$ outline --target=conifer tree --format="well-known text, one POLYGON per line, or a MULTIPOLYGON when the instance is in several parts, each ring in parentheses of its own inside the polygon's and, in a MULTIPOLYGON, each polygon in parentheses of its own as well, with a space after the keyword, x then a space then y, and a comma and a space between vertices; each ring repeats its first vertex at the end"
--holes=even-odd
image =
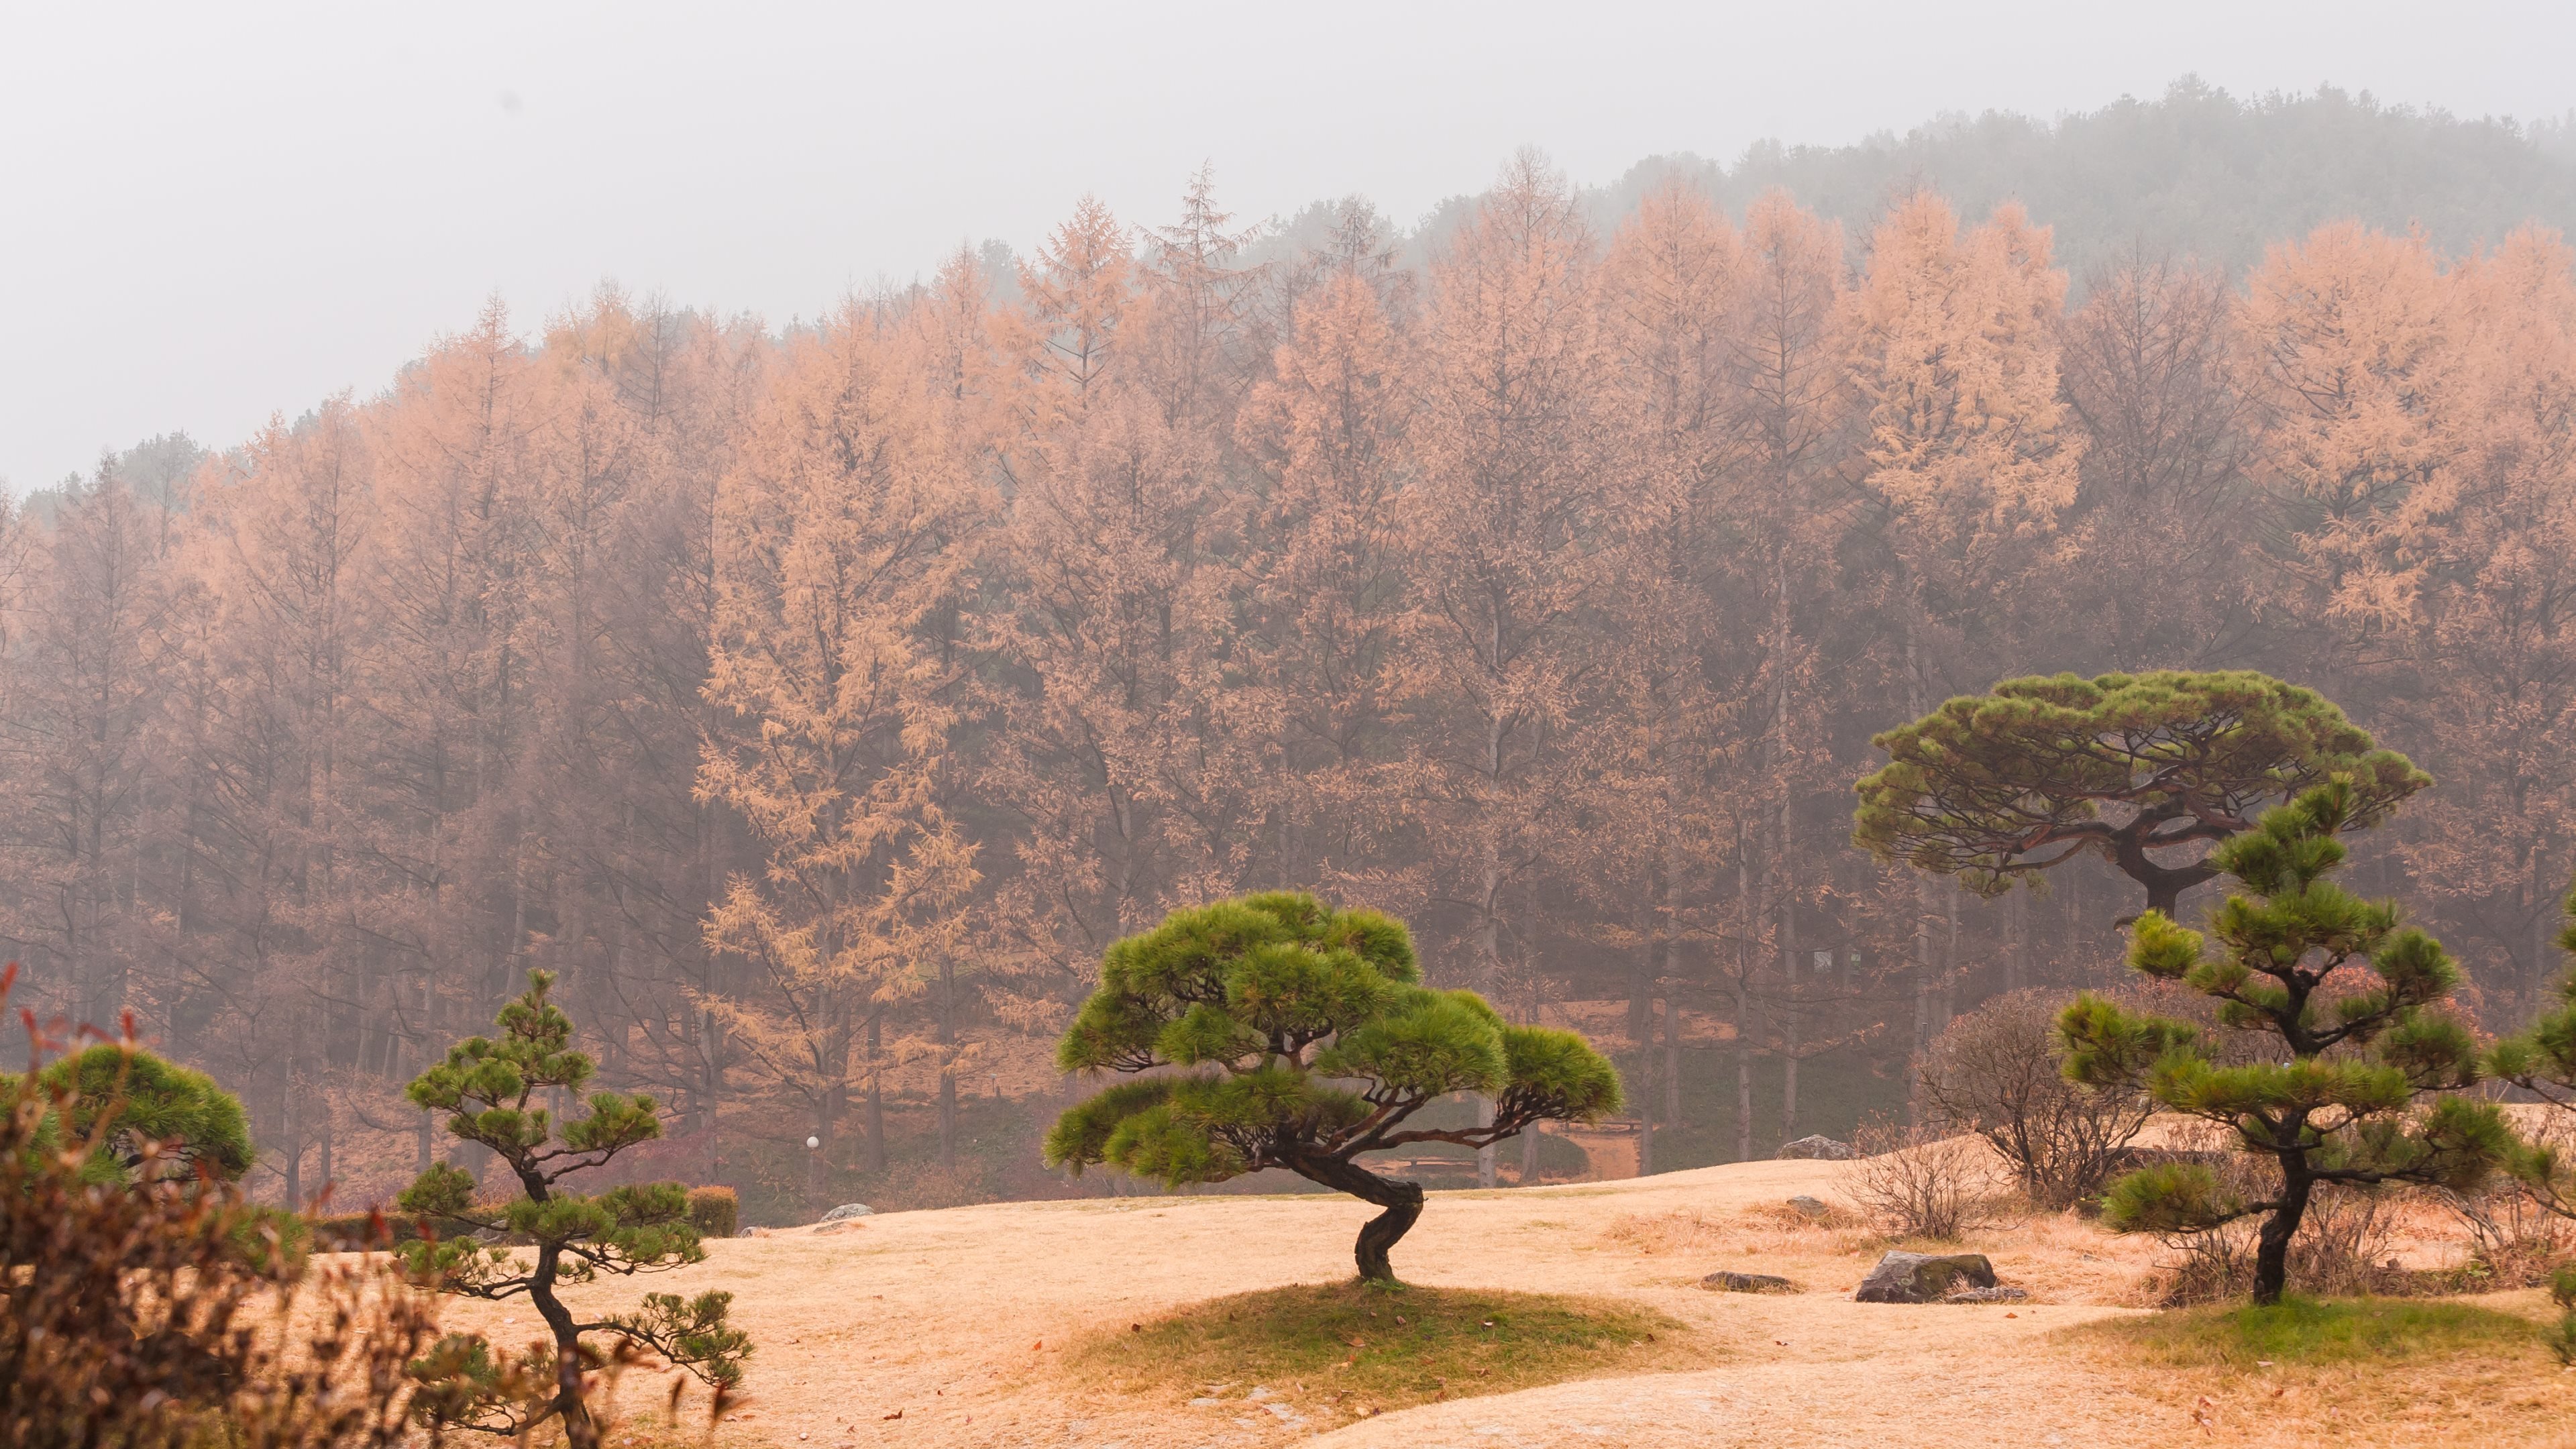
MULTIPOLYGON (((1606 680, 1602 607, 1617 575, 1610 526, 1630 493, 1629 475, 1611 462, 1609 426, 1593 383, 1605 365, 1594 306, 1596 245, 1566 179, 1534 152, 1519 154, 1431 272, 1414 408, 1406 426, 1411 475, 1401 495, 1414 597, 1405 646, 1405 707, 1419 723, 1403 788, 1424 804, 1433 892, 1464 907, 1477 987, 1533 1004, 1545 980, 1526 944, 1545 933, 1536 878, 1574 850, 1580 811, 1599 800, 1597 756, 1577 746, 1606 680)), ((1480 1161, 1480 1182, 1493 1183, 1491 1155, 1480 1161)))
MULTIPOLYGON (((255 1161, 246 1115, 240 1100, 203 1073, 175 1063, 128 1040, 100 1041, 40 1068, 37 1092, 70 1109, 60 1128, 71 1140, 92 1143, 96 1172, 131 1178, 148 1173, 183 1179, 198 1172, 226 1182, 239 1182, 255 1161)), ((0 1098, 18 1093, 17 1074, 0 1073, 0 1098)))
POLYGON ((1371 837, 1400 830, 1405 806, 1395 792, 1380 788, 1399 749, 1400 636, 1408 619, 1398 452, 1406 406, 1404 341, 1365 275, 1353 269, 1328 276, 1294 304, 1291 338, 1276 350, 1271 377, 1255 386, 1237 420, 1240 440, 1268 484, 1252 521, 1250 628, 1258 646, 1244 652, 1255 677, 1230 691, 1238 700, 1249 696, 1273 723, 1263 753, 1272 770, 1262 788, 1282 882, 1311 885, 1353 868, 1371 837))
POLYGON ((1958 875, 1969 888, 1990 895, 2086 850, 2096 851, 2148 891, 2148 909, 2173 916, 2180 893, 2222 870, 2215 857, 2188 863, 2161 862, 2149 853, 2225 838, 2250 828, 2256 809, 2340 773, 2349 778, 2354 807, 2341 829, 2372 825, 2431 780, 2402 755, 2383 749, 2317 693, 2250 671, 2154 671, 2084 680, 2070 674, 2003 680, 1984 695, 1954 698, 1923 718, 1873 738, 1890 763, 1858 782, 1854 840, 1883 860, 1903 859, 1929 873, 1958 875))
POLYGON ((2214 851, 2211 860, 2240 886, 2210 917, 2217 948, 2154 909, 2138 919, 2129 955, 2131 968, 2215 998, 2221 1029, 2275 1038, 2278 1059, 2220 1066, 2186 1023, 2130 1012, 2102 996, 2086 992, 2059 1019, 2068 1078, 2095 1088, 2144 1089, 2165 1109, 2210 1122, 2234 1134, 2236 1150, 2272 1159, 2280 1173, 2278 1189, 2251 1202, 2225 1190, 2211 1167, 2193 1162, 2149 1166, 2112 1184, 2102 1218, 2114 1230, 2195 1234, 2260 1214, 2253 1299, 2276 1304, 2285 1289, 2288 1248, 2317 1189, 2411 1183, 2471 1189, 2510 1151, 2511 1137, 2495 1105, 2446 1094, 2478 1078, 2477 1052, 2466 1028, 2441 1011, 2464 977, 2438 941, 2401 923, 2395 903, 2358 898, 2330 878, 2347 854, 2338 836, 2367 808, 2363 791, 2341 775, 2305 791, 2214 851))
MULTIPOLYGON (((948 632, 959 596, 970 588, 982 517, 995 503, 953 465, 936 407, 906 350, 854 303, 795 348, 745 432, 740 463, 717 490, 713 627, 705 698, 716 714, 699 764, 699 795, 739 814, 762 854, 761 869, 736 875, 706 915, 708 945, 752 964, 764 990, 701 998, 817 1138, 807 1193, 820 1199, 823 1165, 834 1158, 859 1040, 882 1043, 887 1008, 911 994, 895 943, 906 872, 937 868, 949 879, 979 880, 943 809, 942 789, 962 676, 948 632)), ((943 1074, 953 1084, 952 1033, 939 1031, 943 1074)), ((866 1080, 875 1102, 882 1063, 871 1049, 866 1080)))
POLYGON ((1612 1066, 1572 1031, 1506 1024, 1475 992, 1425 989, 1405 925, 1372 910, 1331 908, 1302 893, 1273 892, 1175 911, 1158 928, 1117 942, 1105 955, 1100 983, 1058 1045, 1058 1064, 1068 1072, 1157 1073, 1106 1089, 1062 1114, 1046 1140, 1049 1165, 1105 1164, 1173 1186, 1219 1181, 1276 1167, 1383 1208, 1359 1233, 1354 1256, 1362 1280, 1393 1281, 1389 1252, 1423 1211, 1420 1185, 1377 1175, 1357 1160, 1363 1155, 1432 1141, 1483 1149, 1547 1120, 1592 1121, 1620 1108, 1622 1087, 1612 1066), (1451 1129, 1406 1124, 1434 1099, 1464 1090, 1487 1094, 1496 1104, 1491 1124, 1451 1129))
POLYGON ((662 1357, 722 1392, 739 1382, 750 1339, 727 1322, 731 1293, 647 1294, 640 1312, 578 1320, 557 1294, 559 1285, 683 1267, 705 1259, 682 1183, 627 1184, 593 1195, 567 1190, 563 1180, 661 1135, 653 1098, 600 1091, 587 1098, 588 1115, 559 1126, 540 1098, 572 1099, 591 1080, 595 1064, 571 1046, 572 1023, 548 1001, 553 975, 532 970, 529 989, 499 1012, 500 1037, 467 1039, 411 1083, 407 1094, 422 1109, 445 1113, 452 1135, 487 1149, 515 1176, 521 1196, 495 1204, 480 1200, 476 1179, 453 1164, 434 1164, 397 1198, 401 1208, 456 1236, 405 1243, 399 1250, 413 1274, 447 1292, 496 1302, 525 1295, 553 1341, 533 1345, 514 1363, 498 1362, 480 1337, 452 1334, 413 1370, 424 1382, 419 1404, 434 1423, 518 1437, 553 1419, 573 1449, 595 1449, 600 1433, 586 1401, 585 1373, 606 1361, 590 1335, 607 1335, 662 1357), (468 1233, 502 1234, 528 1247, 486 1246, 468 1233))

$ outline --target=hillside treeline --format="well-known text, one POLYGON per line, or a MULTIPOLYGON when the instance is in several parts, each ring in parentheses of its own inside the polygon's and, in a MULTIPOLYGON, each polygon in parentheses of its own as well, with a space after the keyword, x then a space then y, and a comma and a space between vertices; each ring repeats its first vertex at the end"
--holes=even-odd
POLYGON ((1111 941, 1182 903, 1283 885, 1413 920, 1436 980, 1478 986, 1519 1017, 1576 1020, 1617 1050, 1643 1113, 1682 1126, 1681 1069, 1719 1048, 1738 1155, 1796 1136, 1799 1063, 1899 1060, 1954 1013, 2010 985, 2108 979, 2134 891, 2099 870, 1989 903, 1879 868, 1845 843, 1870 733, 2019 672, 2249 665, 2321 688, 2440 782, 2362 844, 2362 884, 2403 894, 2467 961, 2492 1013, 2542 990, 2571 859, 2576 283, 2559 237, 2528 228, 2472 255, 2344 222, 2278 241, 2244 284, 2179 261, 2101 273, 2074 309, 2048 233, 2010 205, 1964 223, 1937 194, 1906 198, 1855 239, 1775 191, 1736 215, 1676 183, 1598 231, 1562 179, 1524 157, 1418 271, 1363 206, 1302 254, 1258 265, 1202 180, 1170 225, 1138 231, 1087 202, 1007 277, 964 250, 927 284, 862 297, 782 334, 604 291, 523 338, 496 306, 372 397, 335 399, 189 471, 164 446, 123 459, 6 532, 2 921, 48 1009, 104 1026, 120 1015, 241 1093, 287 1194, 445 1151, 395 1089, 545 966, 613 1086, 659 1096, 685 1176, 862 1172, 884 1163, 890 1111, 929 1118, 953 1158, 959 1095, 1054 1093, 1045 1047, 1111 941))
POLYGON ((2275 241, 2345 218, 2398 233, 2421 229, 2438 245, 2457 252, 2494 244, 2523 221, 2576 228, 2576 112, 2526 123, 2398 105, 2324 85, 2313 92, 2240 97, 2187 76, 2153 99, 2132 98, 2048 119, 1996 111, 1942 116, 1900 134, 1882 132, 1842 147, 1758 142, 1728 166, 1684 154, 1650 159, 1605 190, 1604 200, 1623 211, 1668 176, 1689 179, 1738 212, 1768 188, 1785 188, 1825 216, 1865 230, 1889 204, 1918 189, 1936 189, 1970 215, 2016 199, 2056 230, 2057 254, 2081 292, 2094 274, 2136 255, 2190 254, 2241 279, 2275 241))

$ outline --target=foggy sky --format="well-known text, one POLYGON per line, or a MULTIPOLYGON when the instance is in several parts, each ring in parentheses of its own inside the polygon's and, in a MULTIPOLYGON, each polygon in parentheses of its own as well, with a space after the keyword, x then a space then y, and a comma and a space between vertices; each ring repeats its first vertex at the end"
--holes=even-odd
POLYGON ((2557 115, 2576 105, 2576 7, 2545 3, 2162 3, 1530 4, 770 4, 66 5, 0 4, 0 477, 23 491, 92 465, 100 449, 177 428, 219 447, 344 387, 372 394, 436 333, 461 329, 496 291, 526 330, 604 277, 680 303, 783 320, 817 313, 849 286, 924 272, 961 239, 998 237, 1026 250, 1088 190, 1132 222, 1164 222, 1189 171, 1213 161, 1222 199, 1248 221, 1356 190, 1407 224, 1445 196, 1480 189, 1515 146, 1537 144, 1580 183, 1604 182, 1648 154, 1685 150, 1730 161, 1755 138, 1836 144, 1954 110, 2010 109, 2045 116, 2160 92, 2187 71, 2241 95, 2333 84, 2465 114, 2557 115))

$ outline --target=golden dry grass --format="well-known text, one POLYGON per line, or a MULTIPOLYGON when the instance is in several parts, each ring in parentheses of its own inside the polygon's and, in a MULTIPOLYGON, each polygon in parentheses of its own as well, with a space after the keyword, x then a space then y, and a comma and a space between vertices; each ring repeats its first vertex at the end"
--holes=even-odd
MULTIPOLYGON (((1309 1439, 1321 1446, 1868 1445, 1875 1449, 1991 1443, 2102 1445, 2337 1442, 2359 1444, 2568 1443, 2555 1425, 2576 1423, 2576 1378, 2541 1356, 2485 1353, 2408 1362, 2250 1371, 2154 1364, 2135 1344, 2065 1330, 2144 1312, 2164 1250, 2058 1214, 2013 1217, 1969 1241, 2034 1300, 2020 1305, 1902 1307, 1853 1304, 1846 1295, 1888 1242, 1848 1216, 1813 1222, 1782 1206, 1793 1193, 1838 1200, 1836 1163, 1764 1162, 1583 1186, 1437 1194, 1395 1260, 1408 1282, 1425 1289, 1567 1295, 1682 1324, 1672 1357, 1600 1364, 1554 1384, 1450 1375, 1449 1397, 1360 1419, 1310 1376, 1275 1385, 1201 1376, 1203 1360, 1119 1369, 1100 1346, 1140 1324, 1187 1324, 1227 1298, 1297 1288, 1320 1295, 1349 1280, 1351 1236, 1371 1209, 1343 1198, 1174 1197, 999 1205, 879 1216, 832 1235, 800 1230, 712 1245, 710 1262, 651 1286, 736 1291, 738 1318, 761 1345, 749 1368, 750 1408, 718 1434, 718 1445, 821 1449, 849 1446, 1264 1446, 1309 1439), (1788 1297, 1709 1293, 1698 1280, 1718 1268, 1781 1274, 1804 1290, 1788 1297), (1257 1385, 1284 1399, 1297 1424, 1247 1399, 1257 1385)), ((2408 1222, 2408 1264, 2435 1268, 2460 1248, 2430 1212, 2408 1222)), ((2528 1317, 2545 1311, 2545 1298, 2528 1292, 2478 1301, 2528 1317)), ((498 1327, 511 1310, 475 1306, 452 1317, 498 1327)), ((656 1385, 634 1383, 636 1401, 659 1401, 656 1385)))

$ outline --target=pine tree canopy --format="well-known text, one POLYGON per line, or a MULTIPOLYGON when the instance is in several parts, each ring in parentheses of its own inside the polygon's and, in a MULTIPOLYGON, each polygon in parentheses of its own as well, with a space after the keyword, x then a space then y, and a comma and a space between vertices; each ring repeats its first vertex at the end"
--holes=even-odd
POLYGON ((2350 778, 2338 774, 2263 815, 2254 830, 2222 842, 2209 859, 2239 886, 2211 915, 2207 937, 2150 910, 2134 926, 2130 967, 2216 999, 2220 1028, 2271 1039, 2253 1062, 2222 1065, 2187 1024, 2128 1011, 2096 994, 2083 995, 2060 1016, 2066 1076, 2096 1090, 2145 1091, 2162 1108, 2211 1122, 2233 1134, 2238 1150, 2271 1158, 2280 1168, 2279 1190, 2252 1201, 2232 1192, 2203 1163, 2157 1164, 2117 1181, 2105 1197, 2104 1222, 2119 1231, 2201 1233, 2250 1215, 2262 1214, 2254 1287, 2257 1302, 2276 1302, 2285 1286, 2286 1251, 2315 1188, 2414 1183, 2470 1189, 2513 1153, 2512 1139, 2495 1105, 2449 1094, 2480 1079, 2477 1052, 2466 1027, 2442 1010, 2464 978, 2440 943, 2402 923, 2395 904, 2356 897, 2331 878, 2347 854, 2338 835, 2367 809, 2370 796, 2350 778))
POLYGON ((1049 1165, 1107 1165, 1172 1186, 1215 1182, 1267 1168, 1282 1168, 1388 1209, 1362 1232, 1357 1254, 1362 1277, 1391 1277, 1386 1251, 1420 1213, 1421 1188, 1370 1173, 1355 1160, 1364 1154, 1433 1141, 1482 1148, 1548 1120, 1593 1121, 1620 1108, 1622 1087, 1612 1065, 1573 1032, 1507 1023, 1475 992, 1424 988, 1409 933, 1400 922, 1371 910, 1329 908, 1308 895, 1277 891, 1173 912, 1158 928, 1117 942, 1104 957, 1102 980, 1059 1044, 1058 1063, 1069 1072, 1155 1073, 1104 1090, 1062 1114, 1045 1141, 1049 1165), (1432 1100, 1464 1091, 1493 1098, 1495 1119, 1487 1127, 1441 1128, 1408 1124, 1432 1100))
POLYGON ((2150 909, 2172 915, 2181 892, 2218 874, 2215 858, 2169 865, 2149 853, 2223 839, 2250 829, 2256 811, 2337 774, 2349 778, 2353 806, 2344 829, 2373 825, 2432 780, 2401 754, 2380 748, 2321 694, 2253 671, 2165 671, 2080 678, 2070 673, 2005 680, 1983 695, 1952 698, 1926 717, 1874 737, 1889 763, 1859 781, 1854 840, 1879 858, 1958 878, 1971 889, 1990 896, 2086 850, 2097 852, 2147 889, 2150 909))
MULTIPOLYGON (((69 1123, 48 1122, 42 1131, 50 1140, 67 1128, 71 1139, 97 1142, 96 1176, 131 1175, 143 1168, 145 1143, 151 1143, 154 1161, 188 1172, 202 1169, 226 1181, 239 1181, 256 1159, 242 1103, 205 1074, 124 1042, 100 1042, 40 1068, 39 1081, 55 1099, 70 1102, 69 1123)), ((0 1072, 0 1095, 15 1091, 17 1077, 0 1072)))

